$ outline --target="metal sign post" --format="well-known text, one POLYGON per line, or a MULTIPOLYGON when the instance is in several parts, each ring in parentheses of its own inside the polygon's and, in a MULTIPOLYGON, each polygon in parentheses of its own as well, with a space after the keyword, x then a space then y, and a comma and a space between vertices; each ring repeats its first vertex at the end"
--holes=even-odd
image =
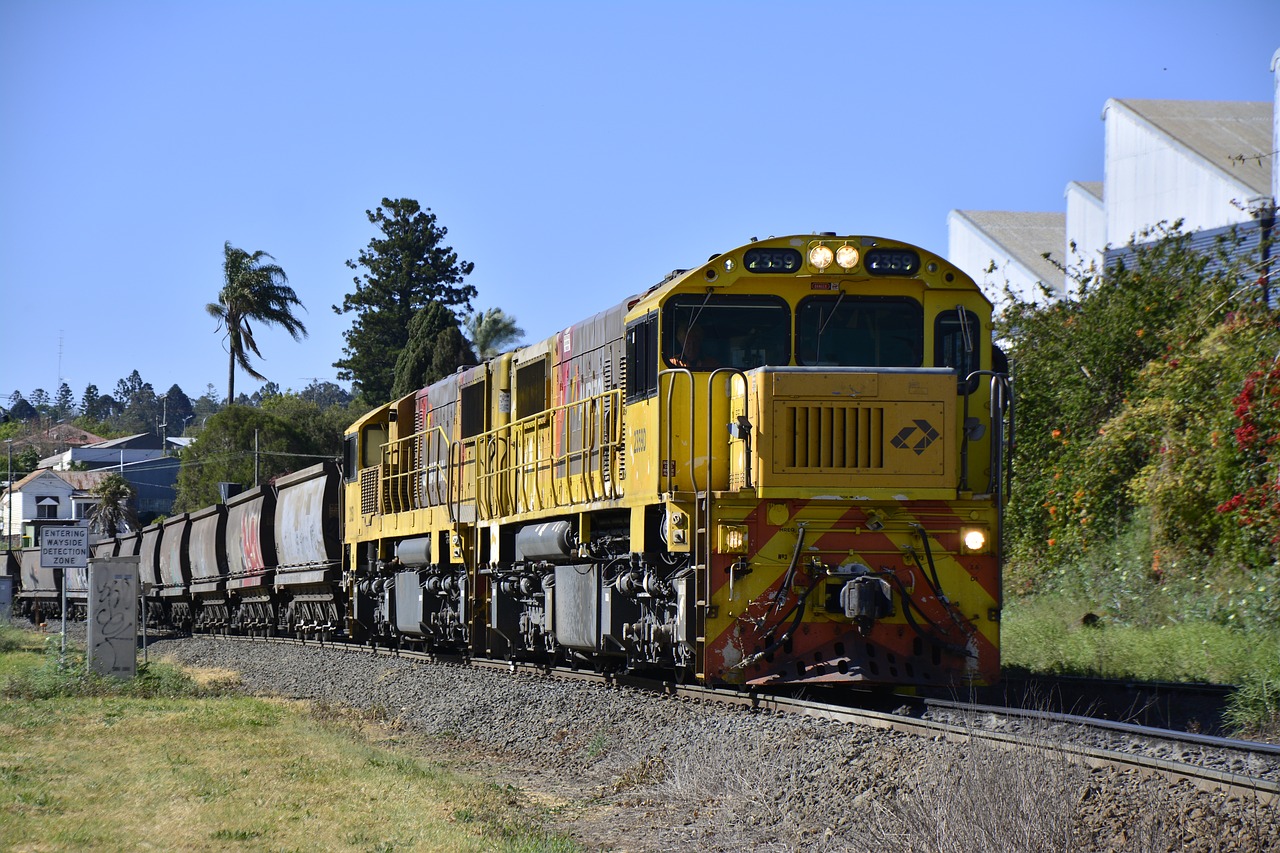
POLYGON ((68 569, 87 569, 89 551, 87 526, 81 524, 72 526, 44 527, 41 533, 41 546, 40 564, 42 568, 62 568, 61 601, 62 628, 61 645, 61 654, 65 659, 67 628, 67 605, 66 598, 68 569))

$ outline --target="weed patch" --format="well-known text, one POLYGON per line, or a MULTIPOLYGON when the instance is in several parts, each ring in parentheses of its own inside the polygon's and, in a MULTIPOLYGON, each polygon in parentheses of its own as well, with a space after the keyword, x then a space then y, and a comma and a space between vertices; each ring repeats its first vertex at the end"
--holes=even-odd
POLYGON ((228 685, 218 682, 200 684, 188 674, 175 667, 155 662, 140 666, 136 677, 129 681, 100 675, 87 668, 83 651, 70 649, 63 655, 58 638, 50 637, 43 642, 43 653, 39 656, 30 656, 17 667, 11 668, 0 690, 0 697, 9 699, 36 700, 104 697, 165 698, 213 696, 225 693, 228 685))

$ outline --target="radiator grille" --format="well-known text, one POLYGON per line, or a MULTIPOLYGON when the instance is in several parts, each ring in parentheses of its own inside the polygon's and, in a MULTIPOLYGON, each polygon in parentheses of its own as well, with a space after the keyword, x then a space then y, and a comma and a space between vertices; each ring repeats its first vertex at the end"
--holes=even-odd
POLYGON ((379 468, 367 468, 360 471, 361 508, 362 514, 369 515, 379 513, 380 509, 378 498, 379 468))
POLYGON ((883 407, 845 406, 834 404, 806 404, 784 403, 780 418, 774 422, 784 427, 788 439, 781 449, 785 467, 789 469, 851 469, 874 470, 884 468, 883 407))

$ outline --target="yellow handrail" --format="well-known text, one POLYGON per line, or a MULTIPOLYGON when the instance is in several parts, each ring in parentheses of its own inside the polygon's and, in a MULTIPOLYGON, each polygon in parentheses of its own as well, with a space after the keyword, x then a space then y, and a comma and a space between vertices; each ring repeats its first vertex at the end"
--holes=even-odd
POLYGON ((619 498, 624 493, 617 468, 623 437, 622 389, 614 390, 549 409, 466 439, 451 441, 444 427, 436 426, 383 445, 381 510, 389 513, 447 505, 452 520, 460 519, 463 504, 475 503, 477 518, 492 518, 619 498), (443 485, 437 479, 442 470, 446 476, 443 485), (576 421, 577 431, 570 432, 570 422, 576 421), (447 459, 440 450, 447 447, 447 459))

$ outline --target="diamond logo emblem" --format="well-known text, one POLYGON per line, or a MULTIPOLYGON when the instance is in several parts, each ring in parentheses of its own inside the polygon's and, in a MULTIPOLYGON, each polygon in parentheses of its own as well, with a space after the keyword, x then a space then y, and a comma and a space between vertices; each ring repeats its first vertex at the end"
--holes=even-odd
POLYGON ((914 419, 912 424, 903 428, 891 439, 891 444, 898 449, 910 449, 920 456, 939 436, 938 431, 927 421, 920 419, 914 419), (917 431, 920 435, 916 436, 917 431))

